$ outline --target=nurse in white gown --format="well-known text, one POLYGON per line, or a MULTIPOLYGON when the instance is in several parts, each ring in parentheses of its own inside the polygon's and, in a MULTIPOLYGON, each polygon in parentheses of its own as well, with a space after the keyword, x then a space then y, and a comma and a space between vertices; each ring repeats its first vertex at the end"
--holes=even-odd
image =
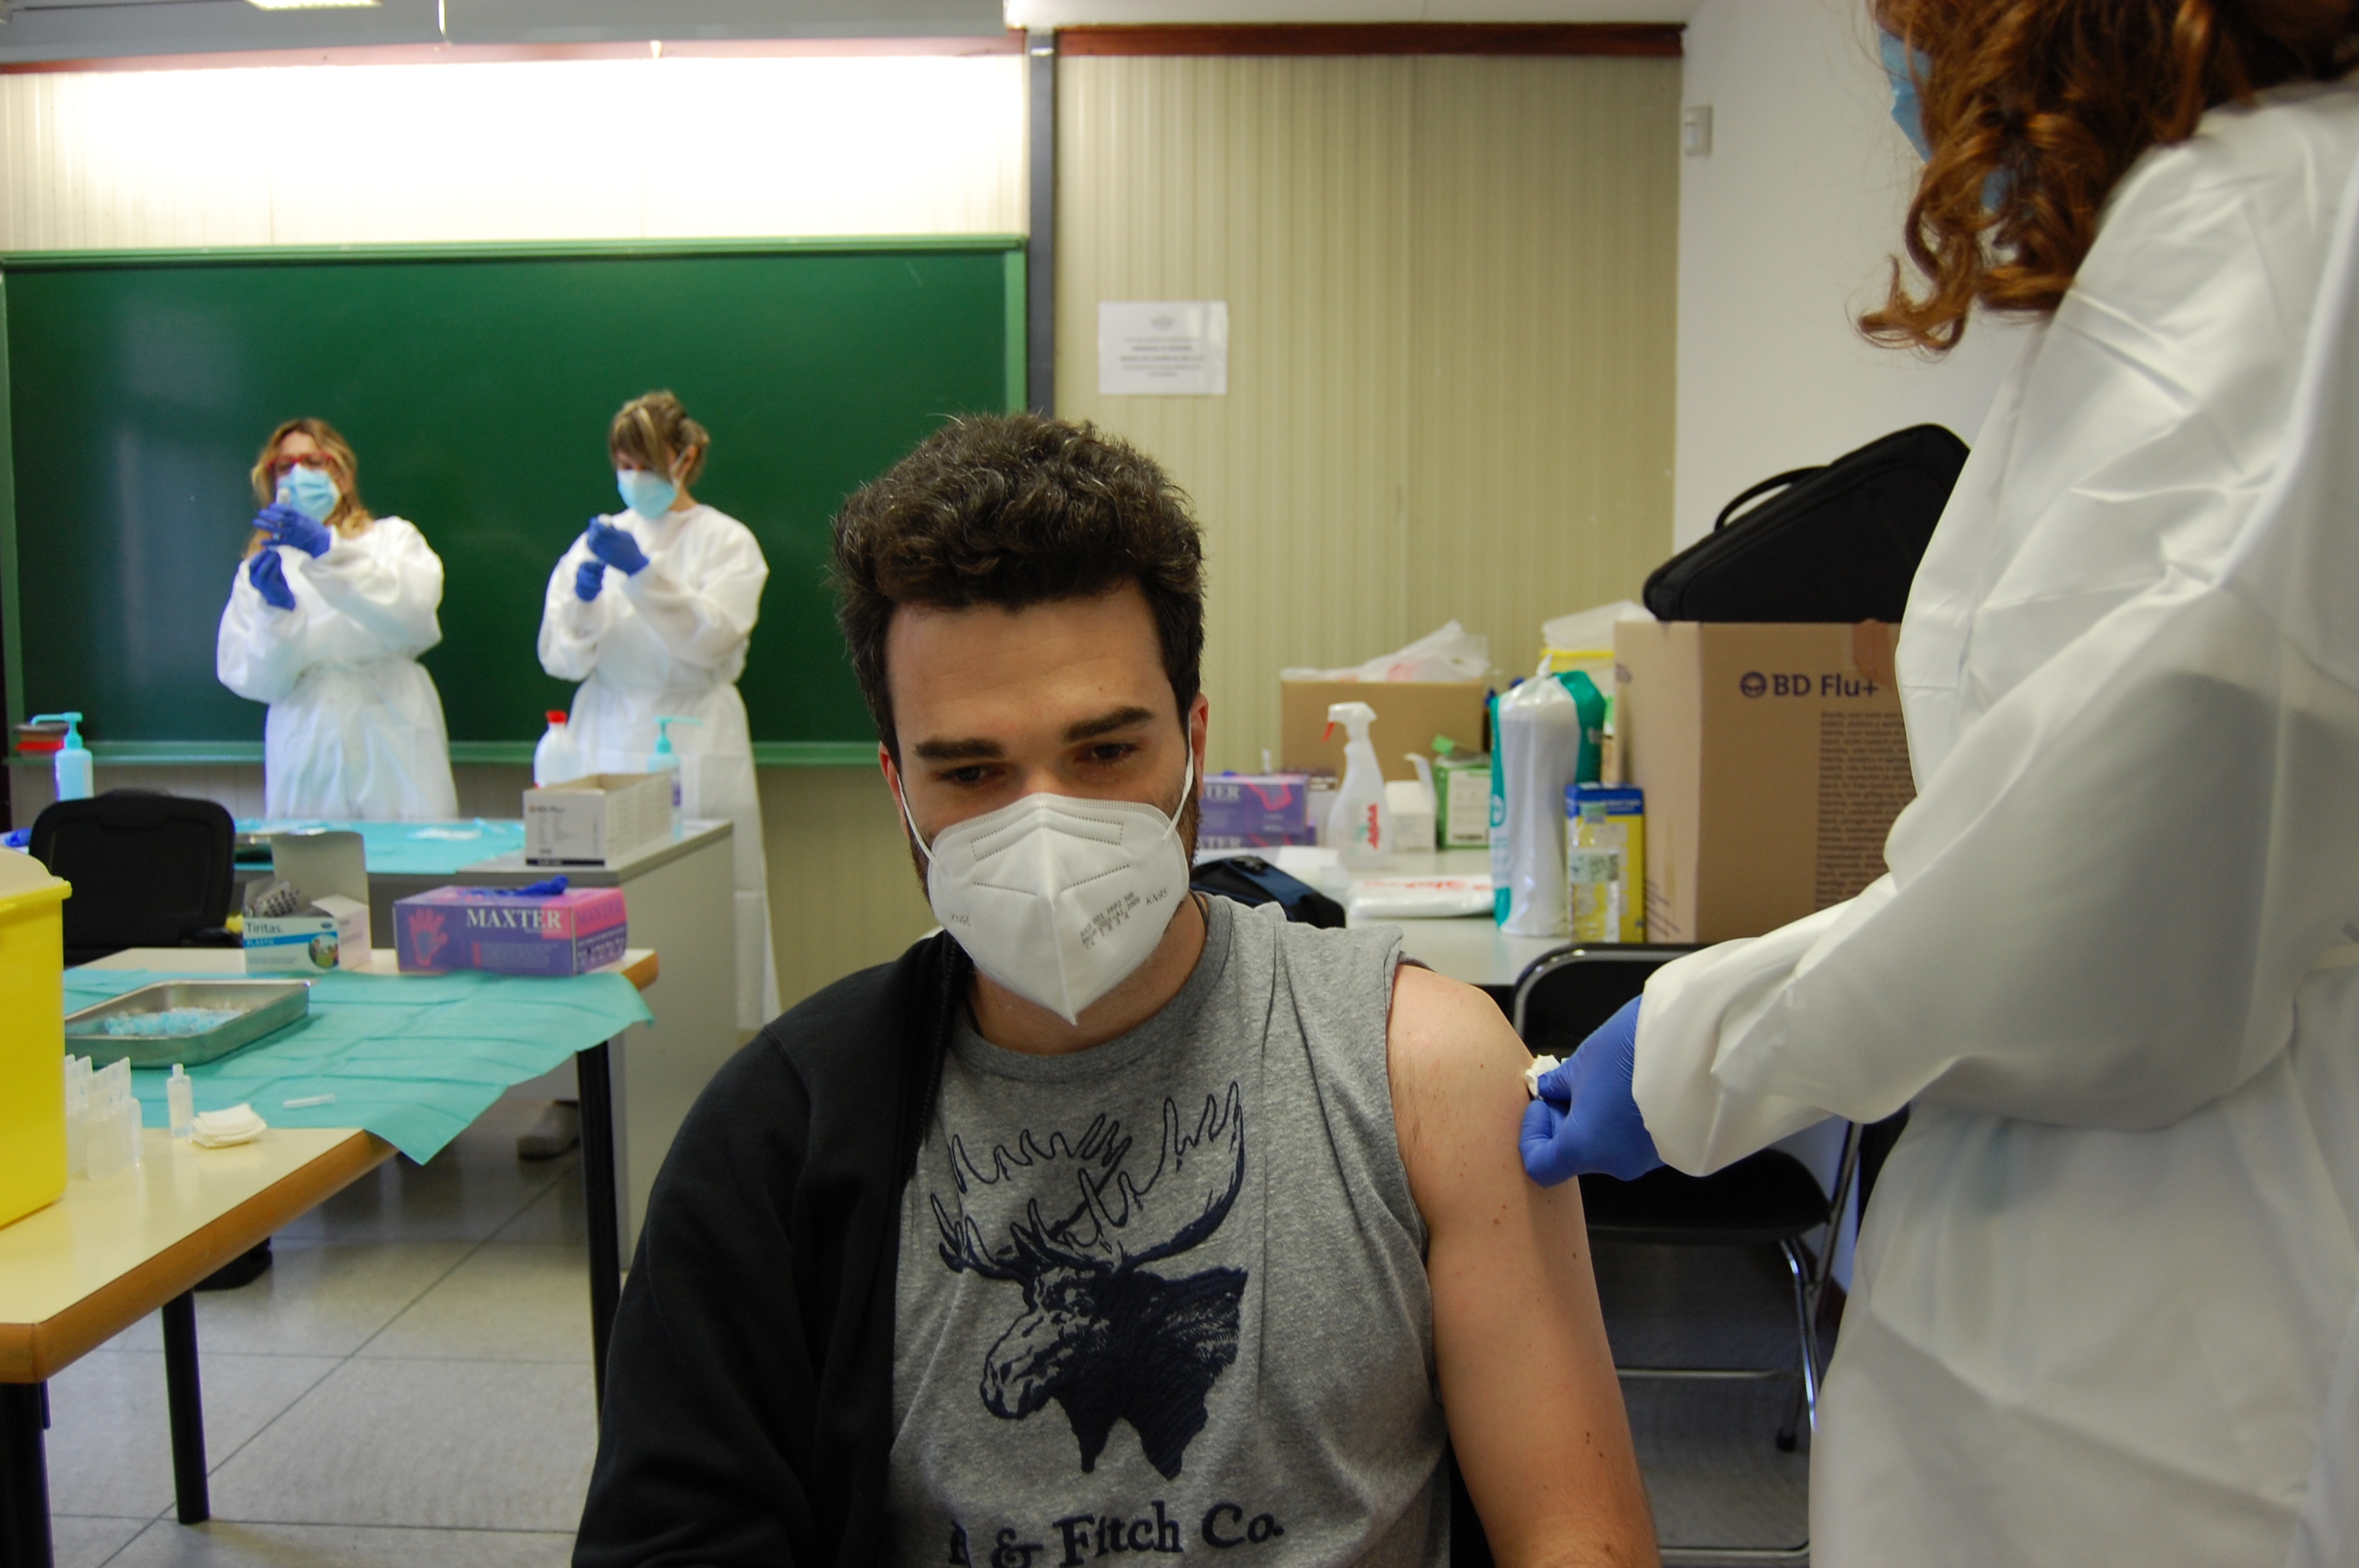
POLYGON ((326 421, 308 418, 287 421, 266 443, 252 477, 264 510, 234 579, 217 633, 217 676, 239 697, 269 705, 266 723, 266 813, 268 816, 375 820, 439 820, 458 815, 443 715, 435 686, 417 657, 438 643, 443 567, 415 525, 398 517, 374 518, 359 498, 353 450, 326 421))
MULTIPOLYGON (((1914 584, 1897 657, 1919 796, 1890 834, 1887 874, 1854 900, 1761 937, 1718 946, 1658 970, 1639 1005, 1621 1091, 1549 1126, 1574 1168, 1632 1134, 1679 1170, 1708 1173, 1831 1114, 1864 1122, 1915 1108, 1874 1194, 1812 1456, 1812 1561, 1827 1568, 1930 1564, 2329 1564, 2359 1554, 2359 88, 2308 82, 2215 107, 2085 194, 2103 224, 1998 397, 1914 584)), ((1976 105, 1947 69, 1982 39, 1896 1, 1881 18, 1928 51, 1929 185, 1977 192, 1990 171, 1965 157, 1976 105)), ((2310 20, 2313 59, 2350 43, 2339 11, 2291 5, 2276 15, 2310 20)), ((2121 6, 2169 38, 2177 0, 2121 6)), ((1586 1045, 1608 1087, 1612 1024, 1586 1045)))
POLYGON ((738 1024, 758 1029, 780 1011, 769 925, 762 827, 745 708, 736 687, 768 570, 758 543, 743 523, 693 499, 689 488, 701 472, 711 439, 671 394, 658 391, 627 403, 610 427, 610 449, 625 507, 595 519, 560 560, 549 581, 538 653, 551 676, 581 682, 568 724, 587 772, 642 772, 656 745, 658 716, 685 716, 699 721, 669 729, 674 748, 681 756, 690 816, 733 823, 738 1024))

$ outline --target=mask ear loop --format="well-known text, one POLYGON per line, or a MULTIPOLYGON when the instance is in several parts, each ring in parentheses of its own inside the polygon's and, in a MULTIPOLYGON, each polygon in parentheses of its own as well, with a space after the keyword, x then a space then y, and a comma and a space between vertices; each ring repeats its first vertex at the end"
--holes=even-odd
POLYGON ((899 777, 899 771, 897 765, 895 785, 897 800, 914 842, 930 865, 934 858, 932 850, 916 827, 907 803, 906 793, 899 777))

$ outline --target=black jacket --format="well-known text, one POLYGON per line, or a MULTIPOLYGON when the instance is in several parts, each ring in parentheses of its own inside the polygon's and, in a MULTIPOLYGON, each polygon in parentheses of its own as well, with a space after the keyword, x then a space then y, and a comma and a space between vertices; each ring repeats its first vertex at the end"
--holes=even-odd
POLYGON ((962 949, 939 933, 892 963, 843 979, 777 1019, 714 1076, 682 1127, 657 1180, 612 1336, 600 1447, 573 1559, 581 1568, 688 1564, 866 1568, 889 1554, 886 1520, 900 1203, 932 1106, 951 1026, 972 970, 962 949))

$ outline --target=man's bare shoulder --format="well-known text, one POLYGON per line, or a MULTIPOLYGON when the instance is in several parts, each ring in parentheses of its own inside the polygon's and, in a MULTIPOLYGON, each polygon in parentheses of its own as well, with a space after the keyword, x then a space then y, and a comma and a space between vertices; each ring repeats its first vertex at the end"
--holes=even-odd
POLYGON ((1473 1181, 1485 1184, 1512 1183, 1521 1175, 1515 1134, 1527 1099, 1522 1075, 1531 1058, 1494 1001, 1478 989, 1406 964, 1397 972, 1387 1033, 1389 1068, 1402 1154, 1429 1225, 1436 1219, 1428 1190, 1473 1181))

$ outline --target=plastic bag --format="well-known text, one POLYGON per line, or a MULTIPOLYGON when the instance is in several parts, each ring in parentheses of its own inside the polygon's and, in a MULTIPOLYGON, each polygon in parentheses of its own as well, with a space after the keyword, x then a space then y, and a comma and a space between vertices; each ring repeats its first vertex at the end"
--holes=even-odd
POLYGON ((1505 799, 1504 823, 1494 831, 1505 837, 1505 856, 1495 855, 1495 865, 1504 871, 1506 897, 1496 906, 1501 929, 1510 935, 1565 937, 1570 930, 1568 891, 1563 870, 1564 789, 1576 781, 1582 747, 1581 719, 1572 696, 1559 680, 1543 675, 1522 682, 1499 698, 1496 766, 1505 799))
POLYGON ((1491 670, 1488 637, 1467 633, 1454 618, 1433 633, 1400 649, 1357 666, 1333 669, 1288 668, 1280 671, 1281 679, 1309 681, 1469 681, 1484 679, 1491 670))

